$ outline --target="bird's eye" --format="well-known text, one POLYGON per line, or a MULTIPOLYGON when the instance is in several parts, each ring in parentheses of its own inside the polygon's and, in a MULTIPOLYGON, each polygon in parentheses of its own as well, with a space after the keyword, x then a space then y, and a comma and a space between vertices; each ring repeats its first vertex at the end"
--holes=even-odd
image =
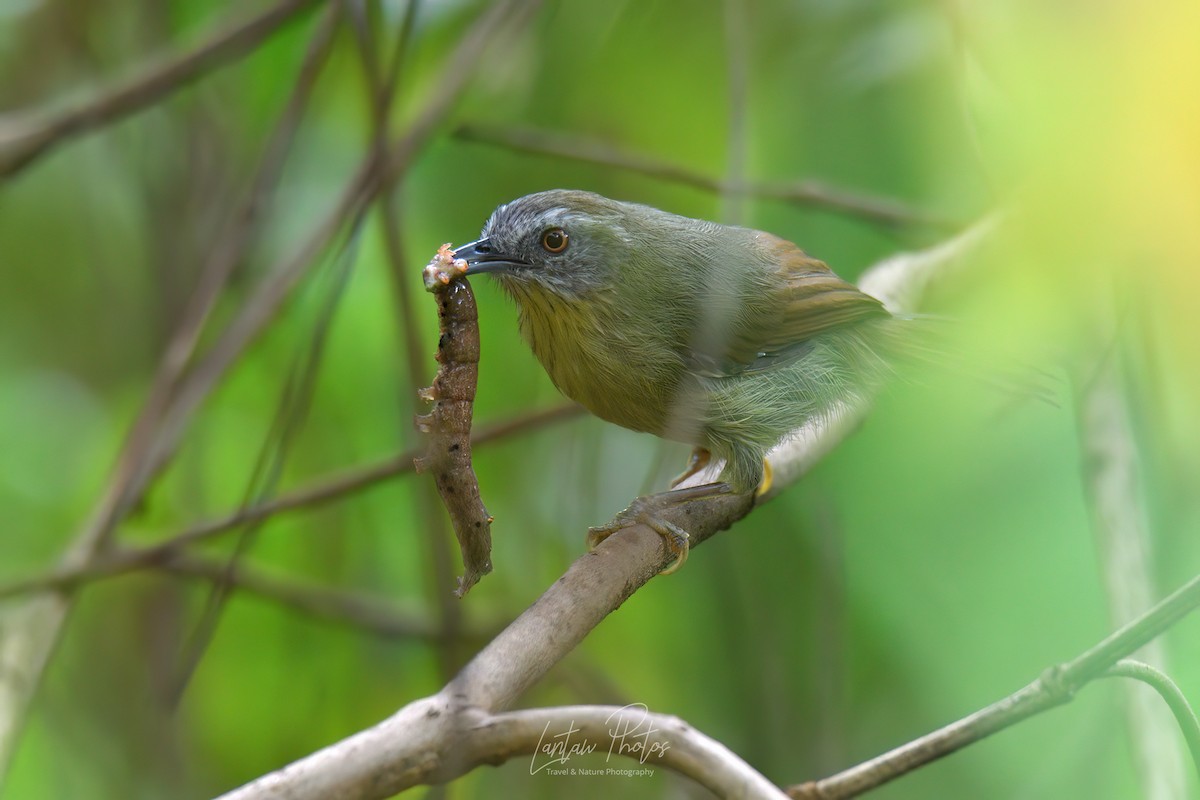
POLYGON ((562 228, 552 228, 547 230, 542 234, 541 243, 544 249, 549 252, 555 254, 563 252, 567 248, 568 242, 568 235, 562 228))

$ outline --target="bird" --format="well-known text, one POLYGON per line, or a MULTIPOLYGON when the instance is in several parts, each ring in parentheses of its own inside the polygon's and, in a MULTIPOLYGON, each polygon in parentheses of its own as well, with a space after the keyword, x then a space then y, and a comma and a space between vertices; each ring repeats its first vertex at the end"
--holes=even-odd
MULTIPOLYGON (((517 304, 521 334, 557 389, 597 416, 623 427, 692 445, 692 457, 673 487, 715 460, 724 462, 716 480, 701 492, 763 493, 771 480, 765 453, 792 431, 877 387, 893 373, 909 346, 920 319, 896 314, 787 239, 763 231, 695 219, 585 191, 557 189, 526 195, 499 206, 488 218, 477 240, 453 249, 455 258, 465 259, 467 276, 490 274, 517 304)), ((633 505, 609 525, 591 529, 590 546, 633 521, 645 521, 662 534, 677 559, 664 573, 678 568, 688 554, 687 533, 665 519, 643 519, 633 505)))

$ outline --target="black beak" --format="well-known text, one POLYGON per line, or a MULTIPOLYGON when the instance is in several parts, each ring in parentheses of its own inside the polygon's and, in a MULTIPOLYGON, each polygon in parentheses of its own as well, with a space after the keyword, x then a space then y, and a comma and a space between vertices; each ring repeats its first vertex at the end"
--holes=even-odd
POLYGON ((493 272, 509 272, 533 266, 530 262, 512 257, 495 251, 487 237, 479 240, 454 248, 454 258, 466 260, 468 266, 466 274, 470 275, 493 272))

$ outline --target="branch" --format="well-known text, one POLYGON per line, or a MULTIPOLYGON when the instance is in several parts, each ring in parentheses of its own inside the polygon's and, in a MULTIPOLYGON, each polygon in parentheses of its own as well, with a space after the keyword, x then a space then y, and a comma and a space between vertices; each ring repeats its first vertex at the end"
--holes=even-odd
MULTIPOLYGON (((417 782, 447 780, 473 767, 473 763, 444 767, 462 745, 450 737, 470 730, 475 723, 507 708, 573 649, 597 625, 675 557, 664 546, 661 536, 642 524, 620 530, 579 558, 537 601, 482 650, 438 695, 416 701, 375 727, 330 746, 227 795, 225 800, 293 799, 325 797, 383 798, 417 782)), ((889 260, 868 272, 863 281, 884 296, 919 299, 920 288, 905 292, 910 281, 923 288, 960 264, 975 249, 990 226, 973 230, 936 249, 889 260)), ((683 504, 659 496, 649 502, 658 504, 652 513, 689 531, 693 548, 753 510, 755 500, 749 495, 708 496, 683 504)), ((770 455, 778 486, 795 480, 818 458, 848 434, 854 413, 865 413, 865 405, 813 423, 797 438, 770 455)), ((496 753, 490 764, 512 754, 496 753)))
POLYGON ((255 51, 258 45, 317 0, 283 0, 262 14, 227 28, 193 49, 142 68, 136 75, 86 101, 61 110, 26 112, 21 116, 9 115, 0 118, 0 178, 15 174, 41 156, 70 137, 96 129, 152 105, 208 72, 231 63, 255 51))
POLYGON ((169 459, 190 418, 232 364, 277 315, 311 265, 348 221, 358 220, 385 184, 404 171, 453 109, 490 42, 498 41, 497 25, 510 30, 525 23, 539 0, 508 0, 488 7, 468 30, 447 58, 448 65, 432 92, 433 98, 386 153, 374 147, 344 188, 335 205, 291 255, 272 270, 204 358, 200 360, 182 388, 163 423, 156 448, 147 461, 139 482, 143 483, 169 459))
POLYGON ((320 800, 331 797, 350 800, 387 797, 416 785, 447 782, 483 764, 500 764, 516 756, 531 755, 530 773, 545 772, 570 760, 569 745, 607 754, 606 770, 621 768, 611 763, 611 755, 620 755, 647 764, 666 767, 691 777, 722 798, 782 798, 786 795, 727 748, 676 717, 650 713, 640 706, 575 706, 491 714, 462 706, 449 687, 436 695, 413 702, 387 720, 269 776, 223 796, 220 800, 320 800), (560 743, 566 753, 545 752, 560 743), (352 748, 356 756, 348 759, 343 746, 352 748))
MULTIPOLYGON (((240 564, 231 572, 225 563, 184 553, 174 553, 160 565, 162 570, 175 575, 198 578, 214 582, 226 582, 239 590, 273 602, 318 620, 356 627, 386 638, 420 639, 435 642, 443 638, 444 633, 421 614, 404 613, 382 599, 363 594, 272 575, 240 564)), ((482 630, 463 632, 466 638, 486 641, 482 630)))
POLYGON ((1152 640, 1200 606, 1200 579, 1199 575, 1129 624, 1121 628, 1070 662, 1049 668, 1036 680, 1014 693, 962 719, 831 777, 788 788, 789 796, 805 800, 834 800, 856 796, 1037 714, 1068 702, 1078 690, 1091 681, 1106 674, 1117 661, 1152 640))
MULTIPOLYGON (((414 470, 413 460, 424 451, 413 448, 376 464, 357 467, 316 480, 311 484, 257 505, 246 507, 218 519, 194 525, 155 544, 139 548, 128 548, 107 554, 101 559, 61 566, 50 572, 16 581, 0 586, 0 600, 25 594, 74 588, 83 583, 143 569, 169 565, 176 554, 187 547, 211 540, 247 524, 258 523, 278 514, 321 505, 370 488, 381 482, 414 470)), ((581 407, 571 404, 531 413, 498 423, 480 431, 472 437, 472 447, 485 444, 579 416, 583 412, 581 407)))
POLYGON ((498 756, 533 755, 530 766, 531 773, 552 768, 555 762, 544 748, 566 739, 578 746, 597 745, 597 751, 637 759, 640 763, 661 765, 687 775, 721 797, 745 797, 784 798, 783 793, 730 750, 675 716, 651 713, 641 703, 622 706, 579 706, 524 710, 493 715, 482 725, 474 727, 468 739, 480 757, 478 763, 494 763, 498 756))
MULTIPOLYGON (((75 535, 59 566, 67 571, 87 565, 108 542, 116 524, 145 486, 138 483, 140 467, 149 456, 157 428, 197 343, 206 318, 235 265, 241 260, 260 214, 276 182, 332 39, 336 6, 332 6, 310 42, 292 92, 268 142, 247 195, 227 230, 207 259, 183 313, 161 357, 146 398, 122 444, 116 462, 100 498, 87 521, 75 535)), ((6 629, 8 641, 0 646, 0 783, 5 773, 29 704, 44 669, 55 648, 70 605, 69 598, 57 593, 32 598, 24 608, 0 609, 0 628, 6 629)))
MULTIPOLYGON (((748 110, 749 58, 750 44, 747 18, 749 11, 743 0, 724 0, 723 7, 725 58, 727 82, 728 122, 727 132, 725 186, 744 185, 748 152, 748 110)), ((731 225, 744 224, 746 194, 741 191, 723 195, 721 222, 731 225)))
POLYGON ((650 157, 622 150, 606 143, 529 128, 503 128, 488 125, 464 124, 454 130, 453 135, 459 139, 487 144, 536 155, 557 157, 600 166, 624 169, 664 181, 686 185, 703 191, 734 196, 751 196, 818 208, 876 223, 887 227, 920 226, 946 231, 961 229, 961 222, 908 208, 895 200, 843 190, 817 181, 781 182, 727 181, 650 157))
MULTIPOLYGON (((96 550, 169 460, 193 414, 248 345, 274 319, 309 267, 347 222, 361 217, 384 181, 403 171, 450 113, 498 29, 508 31, 528 21, 538 0, 510 0, 489 6, 472 25, 448 58, 449 66, 433 91, 433 97, 387 154, 382 164, 377 149, 365 158, 332 209, 290 256, 269 273, 213 346, 179 385, 161 420, 137 459, 118 464, 103 496, 63 557, 63 570, 88 569, 96 550)), ((70 596, 55 592, 37 596, 20 608, 2 609, 6 635, 0 642, 0 777, 5 770, 27 707, 52 653, 70 607, 70 596)))
MULTIPOLYGON (((432 482, 423 481, 416 491, 417 512, 430 564, 423 572, 426 593, 437 613, 440 628, 444 633, 437 649, 440 681, 449 680, 469 655, 456 636, 463 623, 463 605, 444 588, 455 584, 455 557, 448 534, 451 529, 432 482)), ((408 429, 417 410, 418 390, 427 385, 428 359, 414 311, 412 273, 405 257, 401 229, 402 216, 396 202, 398 173, 380 189, 377 205, 391 282, 396 321, 402 341, 409 382, 405 400, 400 407, 408 429)), ((372 37, 366 13, 354 16, 354 29, 370 103, 373 146, 382 154, 387 148, 391 112, 411 41, 418 1, 409 0, 397 31, 391 59, 385 64, 372 37)))
POLYGON ((1182 733, 1192 758, 1194 768, 1200 775, 1200 723, 1195 712, 1178 686, 1164 673, 1148 664, 1129 659, 1122 659, 1099 677, 1125 677, 1140 681, 1155 690, 1167 705, 1182 733))
MULTIPOLYGON (((1081 455, 1080 465, 1108 601, 1110 621, 1115 625, 1123 624, 1152 603, 1157 593, 1154 587, 1151 536, 1141 488, 1138 443, 1133 429, 1126 382, 1119 363, 1117 313, 1111 308, 1098 307, 1093 311, 1098 360, 1086 380, 1076 380, 1076 416, 1081 455)), ((1134 764, 1144 796, 1152 800, 1177 797, 1185 794, 1186 774, 1185 759, 1166 709, 1147 694, 1127 691, 1124 699, 1127 727, 1134 764)), ((1166 668, 1167 656, 1163 641, 1152 642, 1139 656, 1141 660, 1166 668)))

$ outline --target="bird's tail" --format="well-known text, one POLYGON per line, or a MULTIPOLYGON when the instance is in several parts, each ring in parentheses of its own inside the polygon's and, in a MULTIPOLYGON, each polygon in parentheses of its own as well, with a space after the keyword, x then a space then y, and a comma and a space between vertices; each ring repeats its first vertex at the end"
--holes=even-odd
POLYGON ((970 334, 966 324, 956 319, 930 314, 897 314, 881 326, 882 334, 880 338, 881 355, 902 375, 913 375, 912 367, 927 368, 963 377, 990 387, 1018 402, 1033 399, 1057 406, 1061 390, 1060 379, 1051 372, 1006 355, 985 354, 981 348, 973 348, 966 342, 970 334))

